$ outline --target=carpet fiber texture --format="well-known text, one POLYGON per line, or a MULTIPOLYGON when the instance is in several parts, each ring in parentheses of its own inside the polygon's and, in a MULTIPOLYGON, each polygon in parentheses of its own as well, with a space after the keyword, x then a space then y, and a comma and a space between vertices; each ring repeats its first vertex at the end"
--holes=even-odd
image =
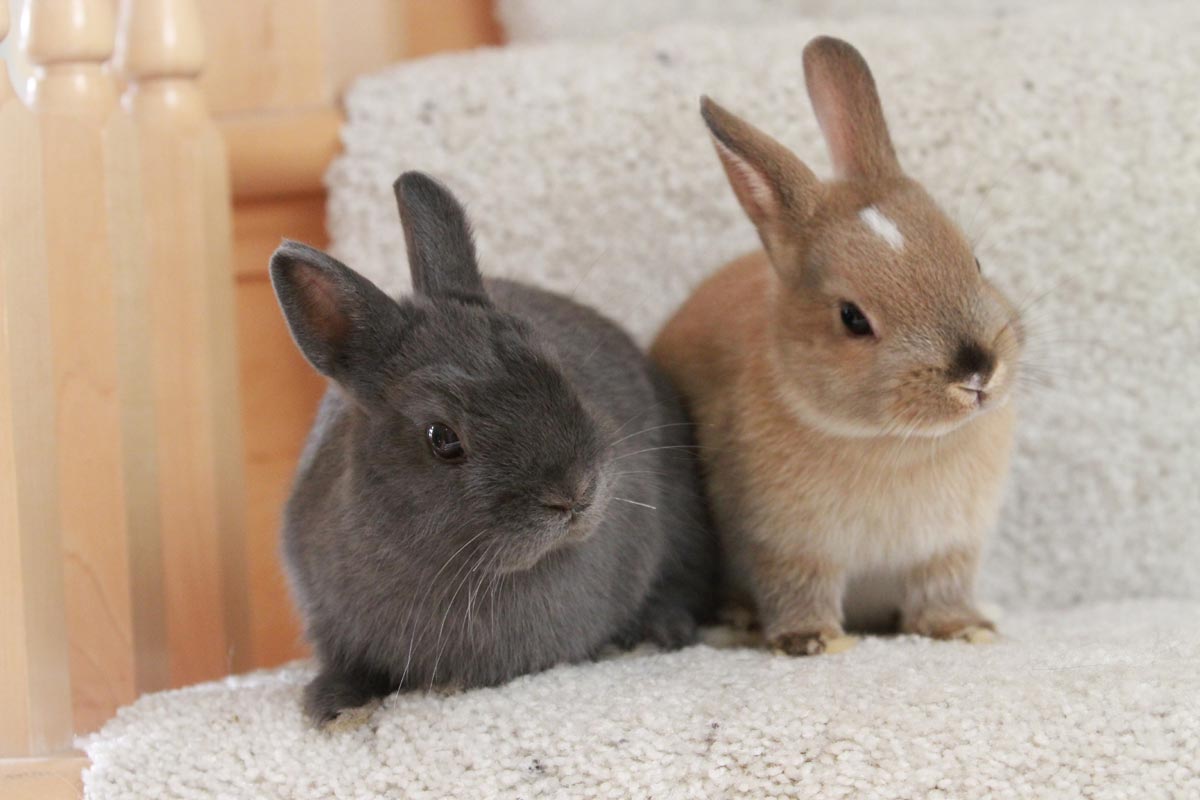
POLYGON ((1014 616, 1001 621, 1004 639, 992 645, 947 644, 914 638, 866 639, 845 654, 804 659, 747 649, 690 648, 673 654, 635 654, 587 665, 562 667, 497 688, 449 696, 392 696, 354 729, 324 733, 311 730, 300 716, 299 693, 310 672, 302 665, 148 696, 127 708, 85 747, 93 763, 86 780, 88 798, 245 798, 301 800, 336 798, 823 798, 1085 798, 1100 800, 1200 797, 1200 605, 1145 601, 1014 616))

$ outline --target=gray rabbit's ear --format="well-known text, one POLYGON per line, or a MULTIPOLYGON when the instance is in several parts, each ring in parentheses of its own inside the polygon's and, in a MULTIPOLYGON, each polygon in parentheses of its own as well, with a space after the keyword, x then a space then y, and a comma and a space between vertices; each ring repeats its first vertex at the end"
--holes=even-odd
POLYGON ((293 338, 306 359, 321 373, 352 389, 367 387, 382 360, 395 351, 404 334, 403 312, 399 305, 368 280, 324 252, 297 242, 285 240, 272 256, 270 263, 271 281, 293 338))
POLYGON ((443 297, 484 304, 488 302, 477 262, 471 230, 463 207, 447 188, 426 174, 416 171, 403 173, 393 185, 405 237, 414 290, 419 294, 435 298, 443 297))

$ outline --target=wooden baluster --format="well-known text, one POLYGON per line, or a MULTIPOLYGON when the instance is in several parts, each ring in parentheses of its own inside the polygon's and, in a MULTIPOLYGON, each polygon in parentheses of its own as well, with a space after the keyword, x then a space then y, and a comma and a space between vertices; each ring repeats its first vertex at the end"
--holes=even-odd
MULTIPOLYGON (((51 367, 49 293, 41 216, 42 200, 38 132, 34 118, 13 93, 5 63, 0 60, 0 580, 6 598, 0 605, 0 720, 0 757, 39 757, 70 746, 72 731, 65 608, 55 466, 54 376, 51 367)), ((8 0, 0 0, 0 42, 9 31, 8 0)))
POLYGON ((103 0, 28 0, 24 10, 22 48, 36 69, 29 100, 36 110, 104 123, 115 107, 116 86, 103 68, 113 51, 114 21, 111 4, 103 0))
POLYGON ((118 111, 116 85, 104 66, 113 49, 114 18, 111 0, 28 0, 22 27, 24 49, 35 69, 28 96, 39 123, 45 200, 43 208, 50 293, 58 442, 58 484, 63 543, 73 699, 77 730, 91 731, 142 690, 164 686, 166 677, 161 665, 165 639, 161 618, 161 569, 131 572, 131 556, 155 548, 158 536, 153 457, 147 459, 144 428, 153 420, 142 296, 145 271, 130 243, 138 237, 135 127, 118 111))
POLYGON ((144 256, 152 271, 150 287, 160 498, 168 632, 172 681, 179 684, 215 677, 251 662, 245 568, 243 463, 234 320, 229 188, 224 144, 210 117, 196 81, 204 62, 200 21, 192 0, 122 0, 118 31, 118 61, 129 86, 122 101, 138 132, 145 225, 144 256))

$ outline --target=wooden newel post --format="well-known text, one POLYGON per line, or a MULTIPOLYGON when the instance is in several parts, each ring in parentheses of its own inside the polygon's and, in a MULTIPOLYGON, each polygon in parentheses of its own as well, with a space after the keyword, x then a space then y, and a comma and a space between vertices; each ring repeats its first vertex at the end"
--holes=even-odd
POLYGON ((23 47, 35 69, 29 94, 40 137, 44 197, 41 205, 50 300, 57 440, 58 497, 61 522, 73 699, 77 729, 92 730, 141 690, 163 683, 140 673, 136 654, 162 648, 163 635, 136 628, 134 610, 154 603, 153 597, 135 597, 128 557, 139 541, 155 541, 156 520, 153 465, 139 450, 139 433, 148 413, 148 361, 144 336, 137 336, 142 310, 137 283, 140 270, 129 244, 136 231, 117 223, 122 210, 137 206, 134 128, 118 110, 116 86, 104 63, 112 56, 115 20, 111 0, 28 0, 22 25, 23 47))
MULTIPOLYGON (((0 349, 0 583, 5 594, 0 611, 0 757, 41 756, 70 746, 72 731, 65 610, 55 464, 54 374, 51 367, 49 291, 41 216, 42 198, 37 122, 13 93, 6 66, 0 61, 0 349)), ((0 42, 9 32, 8 0, 0 0, 0 42)))
POLYGON ((142 255, 150 271, 148 302, 154 379, 155 419, 166 609, 172 683, 178 684, 216 677, 250 663, 248 606, 245 572, 241 421, 237 377, 231 238, 231 201, 224 144, 210 117, 196 79, 204 64, 200 21, 193 0, 122 0, 118 30, 117 62, 129 84, 122 103, 137 132, 144 234, 142 255))

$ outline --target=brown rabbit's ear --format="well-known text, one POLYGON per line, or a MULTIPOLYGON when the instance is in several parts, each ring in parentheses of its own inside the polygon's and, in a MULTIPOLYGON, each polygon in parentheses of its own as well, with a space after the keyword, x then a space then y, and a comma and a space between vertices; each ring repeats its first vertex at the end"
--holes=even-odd
POLYGON ((838 177, 872 179, 892 177, 901 173, 872 74, 866 62, 859 52, 847 42, 823 35, 814 39, 804 48, 803 59, 807 89, 838 177))
POLYGON ((735 194, 745 212, 758 229, 765 246, 770 250, 784 232, 784 225, 789 222, 803 224, 815 210, 820 189, 819 180, 792 152, 774 139, 706 97, 701 98, 701 114, 711 133, 715 148, 735 194))

